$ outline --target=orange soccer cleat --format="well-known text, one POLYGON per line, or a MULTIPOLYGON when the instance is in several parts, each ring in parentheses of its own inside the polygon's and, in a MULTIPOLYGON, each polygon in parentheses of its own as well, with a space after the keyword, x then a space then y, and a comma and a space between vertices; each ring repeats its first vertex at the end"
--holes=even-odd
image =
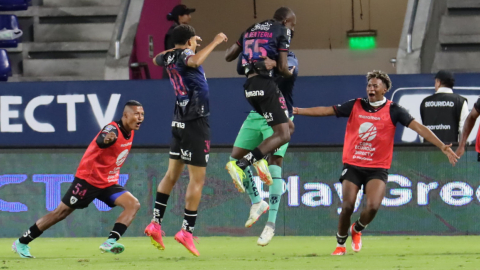
POLYGON ((353 251, 358 252, 361 250, 362 246, 362 242, 361 237, 362 233, 360 232, 356 232, 354 229, 354 225, 356 224, 352 224, 350 230, 352 241, 352 247, 353 251))
POLYGON ((165 248, 162 238, 165 234, 161 229, 161 225, 154 221, 152 221, 145 229, 144 233, 148 236, 150 236, 152 245, 154 245, 157 249, 162 250, 166 249, 165 248))
POLYGON ((182 229, 174 237, 176 241, 185 246, 189 252, 198 257, 200 255, 193 242, 194 238, 196 241, 197 237, 193 237, 192 233, 190 233, 182 229))
POLYGON ((343 247, 337 246, 333 253, 330 255, 345 255, 346 253, 346 247, 343 247))

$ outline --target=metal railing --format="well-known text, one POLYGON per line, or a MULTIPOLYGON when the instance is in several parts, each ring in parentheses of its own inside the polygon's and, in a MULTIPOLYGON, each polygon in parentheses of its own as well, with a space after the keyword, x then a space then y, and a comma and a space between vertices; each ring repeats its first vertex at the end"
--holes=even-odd
POLYGON ((120 59, 120 43, 122 36, 126 20, 127 14, 128 16, 128 10, 130 5, 130 1, 132 0, 125 0, 125 5, 124 3, 123 9, 121 13, 120 24, 117 33, 115 41, 115 58, 116 60, 120 59))
POLYGON ((414 0, 414 2, 409 25, 407 37, 407 53, 409 53, 409 54, 413 52, 412 43, 412 34, 417 11, 418 5, 419 0, 414 0))

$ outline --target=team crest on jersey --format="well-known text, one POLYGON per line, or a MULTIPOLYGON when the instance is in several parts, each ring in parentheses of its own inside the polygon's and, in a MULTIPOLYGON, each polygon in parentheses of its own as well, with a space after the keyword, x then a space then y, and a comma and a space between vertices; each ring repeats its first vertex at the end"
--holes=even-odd
POLYGON ((272 24, 273 23, 266 22, 263 24, 258 23, 250 30, 253 31, 259 31, 257 30, 264 31, 268 31, 270 28, 272 24))
POLYGON ((113 125, 107 125, 104 129, 105 132, 108 132, 115 128, 113 125))
POLYGON ((185 49, 183 53, 187 56, 194 55, 194 52, 190 49, 185 49))
POLYGON ((78 200, 76 197, 72 196, 71 196, 70 200, 70 204, 72 205, 76 203, 78 200))
POLYGON ((128 155, 129 151, 130 150, 126 149, 125 150, 121 152, 119 156, 117 158, 116 164, 117 166, 121 166, 124 162, 128 155))

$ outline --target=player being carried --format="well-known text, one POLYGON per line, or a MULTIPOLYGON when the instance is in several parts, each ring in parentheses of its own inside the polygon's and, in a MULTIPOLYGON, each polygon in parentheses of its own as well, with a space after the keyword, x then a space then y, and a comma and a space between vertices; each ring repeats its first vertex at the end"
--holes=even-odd
POLYGON ((81 160, 73 182, 57 208, 41 218, 26 231, 24 235, 14 242, 12 246, 13 250, 23 258, 35 258, 30 254, 28 244, 52 226, 64 219, 76 209, 84 209, 95 199, 102 201, 110 207, 120 206, 124 209, 118 218, 106 241, 100 247, 101 251, 118 254, 124 251, 124 246, 117 242, 131 223, 140 207, 140 203, 134 196, 118 183, 121 168, 132 146, 134 131, 139 129, 144 119, 144 111, 142 105, 137 101, 131 100, 126 103, 121 120, 109 124, 103 128, 90 144, 81 160))
MULTIPOLYGON (((284 192, 284 183, 282 179, 282 165, 285 154, 288 147, 288 142, 282 146, 268 158, 269 170, 271 172, 273 183, 269 188, 269 203, 262 200, 255 184, 250 166, 245 169, 246 177, 243 182, 244 187, 251 200, 252 204, 249 217, 245 225, 247 228, 252 226, 259 218, 264 213, 269 209, 268 220, 266 226, 257 241, 257 245, 265 246, 270 242, 274 235, 276 219, 282 195, 284 192)), ((263 116, 252 110, 247 117, 240 130, 235 141, 231 156, 231 160, 236 160, 241 159, 244 154, 252 150, 264 140, 273 134, 273 129, 267 124, 266 120, 263 116)), ((296 79, 298 75, 298 61, 293 52, 288 51, 288 65, 290 69, 296 67, 293 71, 294 75, 288 79, 281 76, 276 76, 276 81, 280 90, 284 97, 288 110, 289 119, 293 121, 293 115, 292 111, 293 105, 293 90, 296 79)), ((262 63, 266 64, 266 68, 270 68, 276 66, 276 61, 267 58, 262 63)), ((240 75, 244 75, 244 69, 241 64, 242 57, 239 57, 237 71, 240 75)))
MULTIPOLYGON (((274 130, 269 138, 262 138, 262 142, 257 145, 248 146, 253 150, 236 148, 231 156, 235 159, 227 163, 226 167, 237 189, 241 192, 245 191, 243 184, 246 179, 245 169, 252 164, 255 168, 261 180, 270 186, 274 183, 269 170, 267 161, 263 158, 289 141, 294 128, 293 122, 288 117, 287 106, 273 76, 274 71, 265 67, 264 61, 267 57, 276 61, 276 71, 285 78, 293 77, 293 70, 289 70, 287 57, 292 34, 296 23, 296 16, 290 8, 282 7, 276 10, 273 19, 264 21, 251 26, 240 36, 239 40, 226 51, 226 62, 234 61, 240 54, 247 79, 244 85, 245 96, 247 100, 257 113, 264 117, 267 123, 274 130)), ((251 174, 251 171, 247 170, 247 174, 251 174)))
POLYGON ((172 139, 170 147, 170 156, 168 168, 166 174, 158 186, 152 220, 145 230, 145 234, 150 236, 152 244, 157 248, 161 250, 165 249, 162 238, 161 225, 171 191, 179 178, 186 164, 189 170, 190 180, 186 190, 186 201, 183 224, 181 229, 175 236, 175 240, 185 246, 189 252, 196 256, 200 255, 193 242, 193 233, 205 178, 210 146, 210 130, 208 118, 209 114, 209 90, 203 69, 201 65, 216 46, 227 41, 227 37, 222 33, 217 34, 213 41, 197 54, 193 53, 197 46, 197 41, 201 41, 200 37, 196 36, 194 28, 188 25, 180 25, 173 30, 172 37, 175 44, 175 48, 161 53, 154 58, 154 64, 162 66, 166 68, 176 95, 176 101, 172 126, 172 139))
POLYGON ((457 162, 458 156, 450 149, 451 145, 445 145, 427 128, 418 122, 402 107, 386 99, 385 94, 393 86, 388 75, 380 71, 375 71, 367 73, 367 98, 359 98, 351 100, 343 104, 328 107, 294 108, 294 114, 310 116, 327 116, 348 117, 343 152, 343 162, 344 166, 341 175, 343 202, 338 224, 337 241, 337 247, 332 255, 346 255, 345 243, 348 237, 349 230, 352 237, 352 249, 358 253, 362 248, 361 232, 375 217, 385 195, 386 183, 388 179, 388 170, 391 165, 396 124, 399 123, 413 130, 440 149, 448 158, 449 162, 453 165, 457 162), (350 219, 353 212, 357 195, 362 186, 367 198, 366 206, 362 211, 359 219, 350 226, 350 219))

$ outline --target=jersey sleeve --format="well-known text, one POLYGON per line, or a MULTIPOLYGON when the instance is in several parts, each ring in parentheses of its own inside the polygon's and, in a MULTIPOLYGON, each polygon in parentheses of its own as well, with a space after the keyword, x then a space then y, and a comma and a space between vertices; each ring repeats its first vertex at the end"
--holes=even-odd
POLYGON ((480 112, 480 96, 475 103, 474 106, 474 107, 479 114, 480 112))
POLYGON ((164 54, 158 54, 154 59, 155 62, 157 66, 165 66, 164 63, 164 54))
POLYGON ((353 109, 356 99, 352 99, 342 104, 334 105, 333 108, 337 117, 349 117, 353 109))
POLYGON ((98 136, 96 140, 97 145, 102 149, 107 148, 112 145, 116 142, 116 139, 108 144, 104 143, 104 140, 107 134, 111 132, 114 132, 118 138, 118 130, 114 125, 110 125, 110 124, 103 128, 101 132, 98 136))
POLYGON ((280 51, 288 51, 290 46, 291 36, 291 30, 285 27, 281 27, 279 31, 279 34, 277 39, 278 43, 278 46, 277 50, 280 51))
POLYGON ((187 66, 188 60, 188 58, 196 54, 191 50, 189 49, 185 49, 180 55, 180 60, 179 58, 180 62, 181 62, 186 66, 187 66))
POLYGON ((407 110, 403 107, 395 103, 392 103, 390 109, 390 113, 392 122, 395 126, 398 122, 404 126, 408 127, 410 124, 414 119, 407 110))

